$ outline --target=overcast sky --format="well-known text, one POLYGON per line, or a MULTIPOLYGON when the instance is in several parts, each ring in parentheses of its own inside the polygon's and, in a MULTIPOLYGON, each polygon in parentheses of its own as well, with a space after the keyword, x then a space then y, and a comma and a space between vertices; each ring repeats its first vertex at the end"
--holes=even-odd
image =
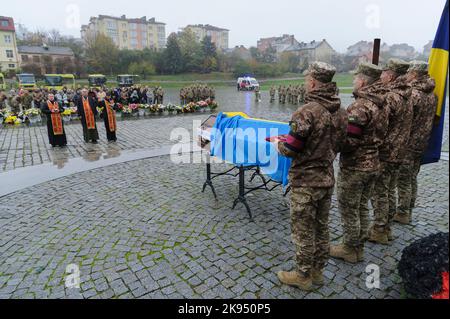
POLYGON ((118 16, 125 14, 129 17, 154 17, 159 21, 166 23, 166 31, 167 35, 189 24, 209 24, 230 29, 230 46, 240 45, 255 46, 258 38, 288 34, 294 34, 299 41, 308 41, 326 39, 338 52, 344 52, 348 46, 360 40, 371 40, 375 37, 381 37, 383 42, 392 43, 407 43, 422 51, 422 47, 430 40, 434 38, 444 5, 446 0, 344 0, 339 1, 325 0, 219 0, 129 0, 125 1, 109 0, 43 0, 36 2, 18 0, 3 3, 0 15, 11 16, 18 22, 24 24, 29 30, 57 28, 61 33, 80 37, 80 24, 87 24, 90 17, 102 14, 118 16))

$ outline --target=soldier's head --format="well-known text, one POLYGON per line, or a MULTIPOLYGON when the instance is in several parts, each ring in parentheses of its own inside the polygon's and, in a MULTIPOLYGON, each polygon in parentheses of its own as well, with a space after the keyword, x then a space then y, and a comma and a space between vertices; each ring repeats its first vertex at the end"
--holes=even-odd
POLYGON ((305 86, 306 92, 310 92, 319 87, 331 82, 336 72, 336 68, 329 64, 322 62, 313 62, 309 67, 305 77, 305 86))
POLYGON ((362 88, 370 85, 377 81, 380 77, 382 72, 382 70, 379 66, 369 63, 361 63, 355 72, 354 82, 353 80, 354 90, 356 91, 362 88))
POLYGON ((388 62, 383 69, 380 79, 384 84, 387 84, 394 81, 396 78, 402 75, 405 75, 409 68, 409 63, 403 60, 399 59, 393 59, 395 58, 388 60, 388 62))
POLYGON ((48 100, 52 102, 54 101, 54 94, 53 93, 49 93, 48 96, 48 100))
POLYGON ((423 76, 428 74, 428 63, 423 61, 415 60, 410 62, 410 64, 407 75, 407 80, 410 81, 417 79, 423 76))

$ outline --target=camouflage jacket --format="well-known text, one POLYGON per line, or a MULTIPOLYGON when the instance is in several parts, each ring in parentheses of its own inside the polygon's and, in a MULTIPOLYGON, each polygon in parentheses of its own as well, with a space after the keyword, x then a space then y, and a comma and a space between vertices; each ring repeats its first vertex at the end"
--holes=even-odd
POLYGON ((393 82, 389 84, 387 88, 390 91, 386 94, 386 98, 383 110, 385 113, 384 115, 388 122, 386 134, 380 147, 379 150, 380 161, 391 163, 400 164, 404 161, 406 153, 406 146, 408 142, 411 128, 413 115, 412 106, 409 102, 411 94, 411 88, 404 76, 401 76, 393 82))
POLYGON ((291 186, 296 187, 333 187, 335 182, 334 175, 333 163, 345 140, 347 125, 347 118, 346 111, 340 107, 341 103, 339 98, 336 94, 336 83, 330 83, 307 94, 306 99, 307 104, 298 109, 293 115, 290 123, 291 129, 286 142, 280 142, 278 146, 281 154, 293 158, 289 176, 291 186))
POLYGON ((347 108, 348 118, 347 139, 340 157, 340 167, 352 170, 371 172, 380 170, 380 165, 378 149, 381 143, 381 140, 376 132, 385 130, 387 123, 382 122, 381 115, 385 98, 385 91, 380 91, 378 86, 367 86, 354 93, 356 101, 347 108))
POLYGON ((437 98, 434 93, 435 81, 427 75, 411 83, 412 91, 410 101, 413 112, 413 118, 406 154, 406 160, 410 161, 416 158, 420 158, 426 150, 433 126, 433 122, 436 111, 437 103, 437 98))

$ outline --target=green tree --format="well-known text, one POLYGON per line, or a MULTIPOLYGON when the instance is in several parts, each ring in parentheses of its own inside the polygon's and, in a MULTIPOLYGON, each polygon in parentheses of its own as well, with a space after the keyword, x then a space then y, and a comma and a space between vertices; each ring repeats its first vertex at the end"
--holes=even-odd
POLYGON ((169 35, 167 41, 167 45, 162 57, 163 66, 162 67, 165 72, 172 74, 177 74, 183 72, 183 58, 180 46, 178 42, 177 35, 173 33, 169 35))
POLYGON ((185 72, 198 72, 201 70, 203 61, 202 60, 202 49, 201 45, 197 42, 195 34, 190 29, 186 29, 181 32, 178 38, 183 58, 183 68, 185 72))
POLYGON ((135 75, 140 75, 144 80, 147 79, 147 76, 154 75, 156 72, 155 67, 151 63, 144 61, 142 62, 134 62, 130 64, 128 69, 128 73, 135 75))
POLYGON ((202 67, 202 72, 207 73, 217 70, 217 50, 215 44, 211 42, 211 37, 207 36, 201 41, 202 60, 203 58, 202 67))
POLYGON ((119 51, 113 40, 105 35, 101 34, 97 34, 97 35, 87 38, 86 43, 86 59, 88 66, 89 72, 98 73, 108 74, 108 73, 112 75, 114 70, 116 67, 119 54, 119 51))

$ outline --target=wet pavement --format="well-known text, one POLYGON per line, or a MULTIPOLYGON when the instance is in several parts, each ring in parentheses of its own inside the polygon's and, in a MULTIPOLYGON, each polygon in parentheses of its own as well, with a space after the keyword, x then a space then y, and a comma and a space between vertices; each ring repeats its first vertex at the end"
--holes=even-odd
MULTIPOLYGON (((118 143, 107 143, 102 121, 98 123, 101 139, 98 145, 85 144, 82 140, 81 124, 75 123, 66 126, 69 147, 53 149, 48 145, 46 127, 19 127, 0 129, 0 233, 0 298, 401 298, 403 294, 396 268, 402 249, 414 240, 439 231, 448 231, 449 159, 424 167, 419 177, 420 195, 412 226, 394 226, 396 239, 392 245, 384 247, 369 244, 366 253, 366 262, 354 266, 331 259, 325 271, 326 285, 308 294, 279 284, 275 274, 277 270, 293 268, 293 247, 290 241, 288 202, 280 191, 255 193, 248 198, 256 219, 249 222, 245 209, 239 205, 234 211, 230 207, 237 194, 237 181, 229 176, 215 182, 219 200, 215 202, 209 192, 201 193, 201 187, 205 178, 205 168, 202 164, 175 165, 168 156, 177 140, 169 135, 175 128, 185 128, 192 136, 194 129, 209 114, 202 113, 193 115, 154 117, 136 120, 118 121, 118 143), (379 265, 381 272, 381 289, 367 289, 365 267, 370 264, 379 265), (66 267, 71 264, 80 268, 81 289, 65 288, 66 267)), ((242 111, 254 117, 283 121, 288 121, 296 106, 268 103, 267 92, 263 92, 263 102, 255 103, 253 94, 226 89, 217 89, 220 111, 242 111)), ((332 239, 337 242, 343 234, 334 196, 329 226, 332 239)), ((167 90, 166 102, 176 102, 177 90, 167 90)), ((351 103, 350 95, 343 95, 344 105, 351 103)), ((225 165, 217 164, 216 169, 225 169, 225 165)), ((448 144, 448 124, 445 136, 448 144)))

